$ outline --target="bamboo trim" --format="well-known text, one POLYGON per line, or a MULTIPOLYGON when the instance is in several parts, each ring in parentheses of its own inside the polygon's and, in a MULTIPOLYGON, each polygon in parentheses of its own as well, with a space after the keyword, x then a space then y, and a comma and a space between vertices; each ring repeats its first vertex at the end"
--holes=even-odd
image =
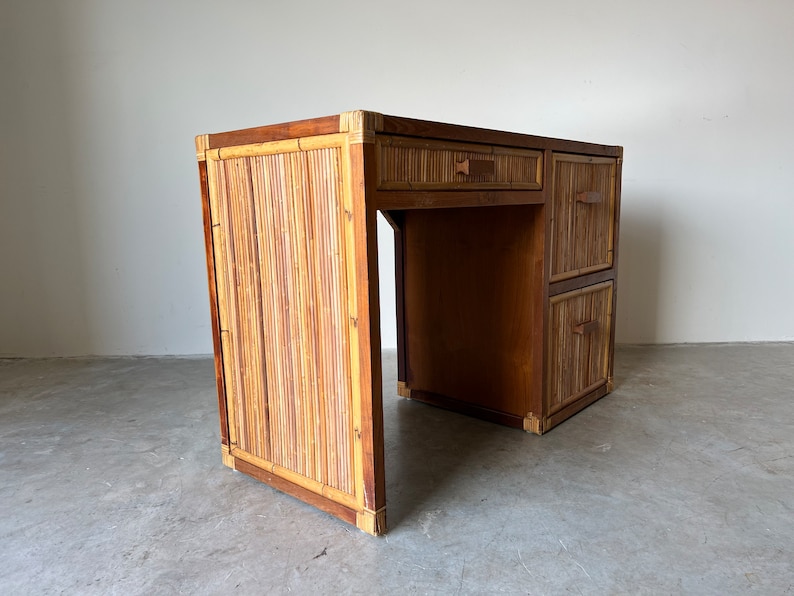
POLYGON ((609 205, 611 217, 610 217, 608 237, 608 261, 611 267, 614 263, 615 237, 615 231, 616 221, 619 216, 617 212, 618 207, 617 200, 617 172, 619 164, 622 163, 622 158, 617 158, 611 168, 609 205))
MULTIPOLYGON (((542 166, 543 152, 538 150, 523 148, 475 143, 407 137, 376 135, 376 143, 380 150, 394 148, 466 153, 507 157, 537 158, 542 166)), ((542 175, 542 168, 538 171, 538 180, 542 175)))
POLYGON ((349 524, 355 525, 357 511, 314 493, 304 488, 244 461, 238 459, 235 463, 237 470, 279 491, 296 498, 349 524))
POLYGON ((210 218, 211 226, 215 227, 220 224, 220 211, 219 200, 221 189, 220 191, 218 172, 215 164, 211 162, 207 162, 207 172, 208 190, 210 206, 210 218))
POLYGON ((328 485, 267 460, 256 456, 239 448, 233 448, 230 456, 244 461, 274 475, 284 479, 313 493, 350 508, 358 508, 357 500, 354 495, 346 493, 328 485))
POLYGON ((547 414, 548 417, 552 417, 561 410, 567 407, 601 387, 606 385, 606 379, 602 379, 595 382, 567 398, 558 404, 551 406, 547 414))
MULTIPOLYGON (((539 164, 542 165, 543 155, 542 151, 530 149, 494 145, 490 145, 492 150, 492 154, 496 156, 532 158, 537 159, 539 164)), ((537 178, 539 181, 542 177, 542 169, 537 178)), ((474 145, 480 147, 483 145, 474 145)))
POLYGON ((606 384, 602 385, 589 394, 581 396, 579 399, 570 403, 564 408, 547 417, 545 420, 544 433, 582 410, 601 398, 608 394, 606 384))
POLYGON ((553 155, 553 161, 561 161, 578 163, 597 164, 615 164, 617 157, 607 157, 587 155, 559 152, 555 152, 553 155))
POLYGON ((420 149, 492 155, 512 156, 542 158, 542 151, 515 147, 476 143, 399 136, 377 135, 377 143, 380 148, 395 148, 420 149))
POLYGON ((353 433, 353 445, 355 490, 358 507, 361 511, 365 506, 363 458, 363 449, 361 433, 362 423, 361 401, 363 397, 360 381, 361 377, 360 359, 361 339, 359 335, 358 322, 359 313, 358 296, 357 274, 355 265, 357 261, 354 217, 365 217, 363 213, 356 213, 354 207, 354 181, 350 175, 351 169, 351 146, 346 135, 342 155, 342 164, 341 171, 345 173, 343 184, 343 200, 345 213, 344 228, 345 257, 347 277, 349 352, 351 373, 353 433))
POLYGON ((612 360, 611 348, 614 344, 612 320, 615 289, 614 280, 611 284, 610 292, 607 303, 607 314, 605 323, 606 337, 606 348, 604 351, 602 369, 604 372, 604 376, 607 382, 607 392, 611 392, 611 378, 610 363, 612 360))
POLYGON ((550 283, 555 283, 582 276, 601 271, 607 270, 612 268, 611 263, 604 263, 606 264, 595 265, 577 269, 575 269, 551 275, 550 283))
POLYGON ((249 157, 256 157, 268 155, 286 154, 332 147, 341 147, 347 137, 347 133, 338 133, 311 137, 304 137, 284 140, 233 146, 207 150, 206 155, 207 160, 215 161, 249 157))
POLYGON ((299 151, 310 151, 329 148, 337 148, 344 147, 345 140, 348 136, 344 133, 338 133, 336 134, 324 135, 313 137, 304 137, 297 139, 299 151))
POLYGON ((216 161, 273 154, 295 152, 300 150, 298 139, 288 139, 284 140, 253 144, 225 147, 208 150, 206 156, 208 160, 216 161))

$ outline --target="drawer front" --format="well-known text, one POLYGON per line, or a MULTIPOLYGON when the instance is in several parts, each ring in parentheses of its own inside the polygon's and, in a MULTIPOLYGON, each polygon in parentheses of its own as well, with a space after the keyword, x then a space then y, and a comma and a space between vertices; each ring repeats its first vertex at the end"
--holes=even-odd
POLYGON ((613 257, 615 219, 616 159, 560 154, 554 154, 553 159, 553 179, 551 207, 551 283, 612 267, 613 257))
POLYGON ((379 135, 377 141, 378 188, 382 190, 440 190, 473 189, 537 190, 541 188, 542 164, 542 152, 516 148, 379 135))
POLYGON ((611 344, 611 326, 613 283, 609 281, 555 296, 550 298, 548 359, 547 412, 551 415, 606 383, 609 369, 609 348, 611 344))

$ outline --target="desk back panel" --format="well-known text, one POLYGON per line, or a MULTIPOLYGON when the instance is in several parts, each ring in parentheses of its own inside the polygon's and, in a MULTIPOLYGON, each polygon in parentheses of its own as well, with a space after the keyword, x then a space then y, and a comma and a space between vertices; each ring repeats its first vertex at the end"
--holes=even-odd
POLYGON ((540 385, 534 374, 536 316, 542 300, 542 280, 535 278, 538 272, 535 265, 537 206, 524 205, 498 208, 463 208, 406 211, 404 221, 403 240, 405 255, 404 283, 406 316, 407 378, 412 397, 420 399, 429 394, 515 417, 513 425, 520 427, 527 410, 527 399, 540 385))

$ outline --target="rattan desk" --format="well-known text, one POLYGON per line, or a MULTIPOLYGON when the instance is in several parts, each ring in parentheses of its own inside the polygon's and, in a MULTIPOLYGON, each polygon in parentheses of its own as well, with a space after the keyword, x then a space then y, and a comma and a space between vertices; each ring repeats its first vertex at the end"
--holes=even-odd
POLYGON ((401 395, 540 434, 609 392, 612 386, 617 248, 622 148, 481 129, 354 111, 335 116, 197 137, 223 456, 224 463, 377 535, 386 530, 376 213, 384 213, 395 233, 399 379, 397 391, 401 395))

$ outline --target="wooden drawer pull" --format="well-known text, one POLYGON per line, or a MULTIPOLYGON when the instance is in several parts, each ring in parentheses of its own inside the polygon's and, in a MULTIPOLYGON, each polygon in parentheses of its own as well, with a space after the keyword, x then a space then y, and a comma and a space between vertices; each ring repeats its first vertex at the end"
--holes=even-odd
POLYGON ((580 192, 576 193, 576 201, 581 203, 588 204, 602 203, 602 196, 601 192, 595 191, 589 191, 587 192, 580 192))
POLYGON ((461 173, 465 175, 477 176, 486 175, 494 175, 495 171, 495 162, 490 160, 480 160, 466 159, 460 162, 456 162, 455 167, 455 174, 461 173))
POLYGON ((574 326, 572 331, 576 334, 583 335, 588 335, 598 330, 599 326, 599 322, 596 320, 592 320, 590 321, 584 322, 574 326))

